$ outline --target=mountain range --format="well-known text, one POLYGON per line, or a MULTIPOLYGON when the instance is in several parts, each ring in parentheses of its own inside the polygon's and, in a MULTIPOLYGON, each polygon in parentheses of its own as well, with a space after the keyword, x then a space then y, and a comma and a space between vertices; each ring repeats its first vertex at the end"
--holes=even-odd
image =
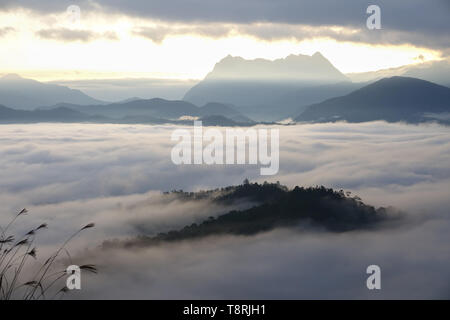
POLYGON ((426 80, 433 79, 440 83, 450 83, 450 69, 448 61, 438 61, 362 74, 341 74, 320 52, 311 56, 294 55, 272 61, 263 59, 248 60, 229 56, 221 60, 203 80, 188 91, 183 100, 148 99, 130 98, 119 102, 109 103, 92 98, 80 91, 54 84, 42 83, 15 75, 7 75, 0 79, 0 123, 53 121, 66 122, 155 123, 182 123, 202 118, 206 125, 250 125, 260 122, 273 122, 288 118, 301 122, 345 121, 354 122, 377 120, 417 122, 430 121, 449 123, 449 88, 426 80), (378 77, 396 73, 411 74, 425 80, 402 76, 378 77), (365 82, 353 82, 349 79, 369 80, 365 82))

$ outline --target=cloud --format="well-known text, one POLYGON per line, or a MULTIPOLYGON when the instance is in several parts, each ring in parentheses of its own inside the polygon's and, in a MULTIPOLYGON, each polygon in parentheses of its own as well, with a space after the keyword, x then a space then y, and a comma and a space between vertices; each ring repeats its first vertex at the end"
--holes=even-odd
POLYGON ((31 0, 17 0, 19 1, 11 0, 3 0, 0 4, 0 10, 8 11, 20 8, 22 9, 26 9, 45 14, 50 13, 59 13, 65 11, 71 5, 78 5, 87 8, 93 9, 95 6, 92 1, 84 0, 64 0, 60 1, 56 0, 45 0, 38 2, 31 0))
POLYGON ((0 37, 6 36, 6 35, 11 33, 15 31, 15 28, 11 27, 2 27, 4 28, 0 28, 0 37))
POLYGON ((317 26, 297 24, 267 23, 257 23, 237 26, 236 33, 249 35, 260 39, 269 41, 285 39, 294 39, 299 41, 321 37, 333 39, 339 41, 373 44, 395 45, 410 44, 438 49, 447 49, 450 42, 450 37, 447 33, 437 34, 427 37, 421 32, 412 32, 401 30, 384 28, 381 30, 370 30, 361 26, 317 26))
POLYGON ((229 35, 231 29, 221 25, 199 25, 197 26, 179 26, 171 27, 167 26, 161 27, 139 27, 132 31, 133 34, 141 36, 151 40, 156 43, 161 43, 167 36, 186 35, 198 35, 206 37, 216 38, 225 37, 229 35))
MULTIPOLYGON (((364 26, 367 16, 366 11, 368 4, 357 0, 336 2, 332 0, 328 0, 319 2, 311 0, 284 0, 275 2, 268 0, 226 1, 194 0, 176 0, 168 1, 158 0, 149 2, 142 0, 129 1, 125 3, 119 0, 105 1, 94 1, 105 9, 131 15, 162 20, 189 22, 222 22, 243 23, 270 22, 296 24, 353 26, 364 26)), ((413 31, 422 30, 445 32, 446 17, 450 5, 444 0, 438 0, 426 6, 419 0, 408 1, 404 0, 394 2, 385 0, 376 2, 381 8, 384 28, 413 31)), ((79 5, 83 8, 83 1, 79 5)))
MULTIPOLYGON (((0 5, 0 10, 12 10, 16 8, 27 8, 44 14, 64 12, 69 4, 78 4, 83 12, 97 14, 101 13, 123 15, 140 19, 158 21, 167 24, 204 25, 193 30, 178 30, 178 32, 196 32, 212 37, 216 31, 205 26, 213 24, 253 25, 261 23, 272 25, 275 30, 268 28, 263 32, 254 30, 254 34, 266 39, 275 33, 282 33, 289 37, 303 37, 309 35, 297 30, 300 26, 321 27, 337 26, 359 31, 350 36, 351 41, 389 44, 410 43, 444 50, 448 50, 450 23, 447 16, 450 9, 450 4, 445 0, 437 0, 425 6, 421 0, 405 0, 395 1, 383 0, 377 2, 381 9, 381 18, 382 30, 367 30, 366 25, 368 3, 356 0, 346 1, 327 0, 318 2, 311 0, 284 0, 275 2, 270 0, 225 1, 195 0, 148 1, 140 0, 128 1, 108 0, 64 2, 49 0, 40 1, 39 4, 33 1, 21 0, 17 1, 3 1, 0 5), (285 24, 293 27, 284 28, 285 24), (282 28, 286 31, 277 30, 282 28)), ((163 27, 138 31, 142 36, 146 36, 156 42, 162 41, 166 32, 163 27)), ((349 34, 321 31, 338 40, 348 38, 349 34)), ((226 31, 216 26, 219 37, 226 31)))
POLYGON ((96 33, 89 30, 85 30, 62 28, 53 28, 49 29, 42 29, 34 33, 39 37, 43 39, 60 41, 67 42, 79 41, 82 42, 88 42, 93 40, 102 38, 110 40, 118 40, 118 36, 114 31, 109 31, 102 33, 96 33))
POLYGON ((374 232, 353 232, 338 234, 300 230, 280 230, 251 237, 224 237, 145 248, 140 250, 119 249, 102 251, 94 250, 84 258, 98 264, 101 271, 98 277, 88 279, 84 291, 79 293, 81 298, 132 299, 323 299, 442 299, 449 298, 449 262, 444 245, 450 226, 449 219, 433 220, 416 227, 374 232), (366 290, 366 267, 373 264, 380 265, 382 273, 382 290, 377 292, 366 290))
POLYGON ((450 37, 447 33, 441 34, 437 34, 432 37, 427 37, 422 33, 412 33, 407 31, 386 29, 373 31, 361 26, 357 27, 336 25, 332 26, 319 26, 303 24, 276 23, 266 22, 243 24, 220 24, 211 22, 203 25, 167 25, 155 27, 139 27, 132 30, 132 34, 141 36, 159 44, 163 42, 168 36, 193 35, 213 38, 215 39, 241 35, 254 37, 260 40, 268 41, 291 40, 301 41, 319 38, 327 38, 339 41, 359 43, 394 45, 411 44, 438 49, 447 49, 450 42, 450 37))
POLYGON ((119 38, 116 32, 112 31, 107 31, 103 33, 102 32, 101 37, 102 37, 109 40, 115 41, 119 40, 119 38))
MULTIPOLYGON (((330 187, 348 189, 373 198, 374 190, 384 195, 386 199, 369 199, 376 205, 394 205, 409 209, 415 206, 399 200, 399 196, 414 190, 420 192, 434 191, 450 182, 450 171, 448 165, 450 146, 447 128, 436 125, 407 125, 374 122, 362 124, 327 124, 280 126, 280 171, 276 177, 259 177, 259 167, 254 165, 206 166, 175 166, 170 159, 172 126, 64 124, 12 125, 1 125, 0 166, 6 169, 0 172, 2 196, 8 195, 17 199, 17 205, 24 204, 56 203, 66 201, 143 193, 153 190, 162 191, 176 189, 194 190, 240 183, 245 177, 259 181, 269 179, 274 182, 279 180, 290 186, 323 184, 330 187), (57 129, 60 134, 56 136, 49 133, 57 129), (391 196, 396 200, 388 203, 391 196)), ((8 205, 5 210, 15 208, 8 205)))
POLYGON ((450 166, 450 134, 448 128, 434 124, 413 125, 373 122, 358 124, 338 123, 280 126, 280 172, 274 177, 261 177, 257 166, 175 166, 170 159, 172 126, 67 124, 0 125, 0 200, 4 212, 0 217, 2 226, 19 208, 27 207, 30 212, 17 228, 25 230, 46 221, 50 227, 38 237, 40 252, 46 252, 73 231, 91 221, 96 222, 96 227, 75 240, 69 248, 77 262, 97 263, 100 274, 83 281, 84 289, 67 297, 74 298, 361 298, 449 298, 450 262, 448 255, 450 166), (98 245, 107 239, 134 237, 140 234, 153 234, 179 228, 212 215, 218 215, 230 209, 207 201, 183 202, 176 198, 161 195, 161 191, 176 189, 199 190, 241 183, 245 178, 261 182, 267 179, 289 185, 322 185, 347 190, 360 196, 365 203, 377 206, 394 206, 406 212, 407 216, 401 225, 383 230, 332 234, 304 229, 295 231, 279 230, 253 237, 224 237, 146 248, 140 251, 120 250, 98 252, 98 245), (382 291, 377 293, 365 289, 365 268, 371 263, 382 267, 382 291))

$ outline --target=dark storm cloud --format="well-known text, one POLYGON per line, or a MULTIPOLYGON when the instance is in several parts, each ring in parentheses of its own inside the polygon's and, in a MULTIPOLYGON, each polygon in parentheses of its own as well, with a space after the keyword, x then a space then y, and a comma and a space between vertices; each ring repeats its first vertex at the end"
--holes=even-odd
POLYGON ((122 13, 165 20, 194 22, 194 21, 249 23, 265 21, 270 22, 298 24, 325 25, 344 25, 361 27, 365 25, 367 15, 366 10, 370 4, 375 4, 381 7, 384 28, 412 31, 423 30, 436 32, 446 32, 450 24, 447 19, 450 11, 450 4, 444 0, 434 0, 426 2, 420 0, 376 1, 360 1, 356 0, 346 1, 324 0, 320 1, 308 0, 283 0, 279 1, 265 0, 224 1, 220 0, 173 0, 169 1, 163 0, 148 1, 142 0, 128 1, 116 0, 100 0, 94 2, 99 4, 104 8, 122 13))
POLYGON ((300 41, 317 37, 322 37, 334 39, 338 41, 344 41, 375 44, 390 44, 394 45, 405 44, 412 44, 439 49, 445 49, 449 47, 450 37, 449 33, 437 33, 432 36, 428 36, 421 32, 410 32, 402 30, 390 29, 383 28, 382 30, 371 30, 364 28, 352 31, 348 30, 341 30, 325 27, 320 27, 312 28, 308 26, 303 26, 287 24, 251 24, 247 25, 240 25, 235 28, 236 32, 256 37, 268 41, 284 39, 295 39, 300 41))
POLYGON ((19 8, 32 10, 41 13, 53 13, 65 11, 68 6, 73 5, 82 5, 87 8, 87 7, 92 8, 90 4, 89 6, 90 1, 80 0, 44 0, 40 1, 28 0, 2 0, 0 3, 0 9, 5 11, 19 8))
POLYGON ((384 29, 375 31, 364 28, 358 29, 341 29, 331 28, 327 26, 320 26, 300 25, 284 23, 265 23, 243 24, 232 24, 206 23, 202 25, 187 26, 179 27, 174 26, 156 27, 140 27, 133 30, 133 33, 148 39, 156 43, 161 43, 166 37, 171 36, 190 34, 213 38, 221 38, 232 34, 247 35, 263 40, 270 41, 294 39, 300 41, 313 39, 319 37, 330 38, 339 41, 343 41, 374 44, 389 44, 394 45, 407 44, 411 44, 438 49, 448 49, 450 41, 450 35, 447 33, 438 33, 431 36, 427 36, 423 33, 411 32, 400 30, 384 29))
MULTIPOLYGON (((146 1, 142 0, 128 1, 115 0, 79 1, 55 1, 49 0, 37 2, 24 0, 14 1, 5 0, 0 5, 5 10, 21 7, 45 13, 50 12, 63 12, 68 5, 75 4, 81 7, 82 12, 106 12, 173 22, 188 23, 225 23, 248 24, 263 22, 297 25, 327 26, 334 25, 352 27, 361 31, 348 40, 353 41, 366 41, 370 43, 410 43, 441 48, 448 48, 450 41, 448 34, 450 23, 448 16, 450 12, 450 2, 443 0, 424 1, 420 0, 376 1, 360 1, 356 0, 346 1, 325 0, 321 1, 305 0, 243 0, 224 1, 220 0, 162 0, 146 1), (371 4, 380 5, 382 30, 367 31, 366 26, 366 9, 371 4)), ((156 41, 161 41, 164 37, 158 33, 150 32, 150 38, 156 41)), ((265 38, 274 31, 268 30, 263 34, 256 32, 260 37, 265 38)), ((332 36, 338 39, 342 36, 338 34, 332 36)))

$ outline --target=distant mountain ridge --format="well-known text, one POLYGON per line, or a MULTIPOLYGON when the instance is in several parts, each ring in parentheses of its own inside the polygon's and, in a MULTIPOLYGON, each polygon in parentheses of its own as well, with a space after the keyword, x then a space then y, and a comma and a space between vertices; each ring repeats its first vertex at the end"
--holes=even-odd
POLYGON ((44 109, 52 109, 56 107, 65 107, 89 115, 98 115, 117 119, 125 117, 146 116, 171 120, 175 120, 185 116, 201 118, 207 116, 224 116, 236 122, 253 122, 252 120, 236 110, 231 106, 222 104, 214 103, 207 104, 203 107, 199 107, 191 103, 179 100, 167 100, 159 98, 151 99, 133 99, 129 101, 121 103, 114 103, 102 105, 90 105, 86 106, 63 103, 54 106, 44 107, 44 109))
POLYGON ((209 103, 200 108, 200 112, 202 117, 218 116, 223 116, 228 118, 234 121, 243 122, 254 122, 250 118, 237 111, 234 107, 229 105, 218 103, 209 103))
POLYGON ((426 115, 435 114, 450 113, 450 88, 419 79, 406 77, 392 77, 379 80, 353 92, 344 96, 329 99, 320 103, 314 104, 306 108, 299 116, 295 118, 296 121, 321 122, 344 120, 350 122, 358 122, 379 120, 383 120, 393 122, 399 121, 414 122, 420 122, 433 120, 426 115))
POLYGON ((89 120, 94 120, 94 118, 82 113, 73 110, 68 108, 62 107, 55 108, 50 110, 17 110, 13 109, 0 105, 0 123, 24 123, 47 122, 81 122, 89 120))
POLYGON ((87 122, 110 123, 177 123, 182 124, 191 123, 195 119, 203 120, 205 125, 220 125, 227 126, 248 125, 255 124, 252 120, 235 110, 230 106, 219 104, 208 104, 202 107, 198 107, 187 102, 166 100, 158 98, 145 100, 137 99, 122 103, 115 103, 104 105, 90 105, 86 106, 66 103, 62 103, 51 106, 39 108, 35 110, 17 110, 0 105, 0 123, 21 123, 44 122, 87 122))
POLYGON ((39 106, 52 105, 63 102, 83 105, 94 104, 101 104, 105 102, 97 100, 89 96, 78 90, 71 89, 67 87, 53 84, 48 84, 33 80, 23 78, 15 74, 9 74, 0 78, 0 103, 12 108, 27 110, 32 110, 39 106))

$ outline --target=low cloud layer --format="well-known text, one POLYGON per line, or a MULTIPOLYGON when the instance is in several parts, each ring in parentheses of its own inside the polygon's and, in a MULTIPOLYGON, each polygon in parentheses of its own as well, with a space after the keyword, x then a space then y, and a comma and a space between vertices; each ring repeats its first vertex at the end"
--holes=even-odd
POLYGON ((435 125, 409 125, 374 122, 359 124, 325 124, 280 126, 280 170, 278 175, 268 178, 260 177, 258 166, 175 166, 170 159, 172 126, 66 124, 0 125, 0 199, 2 206, 0 221, 3 225, 19 208, 27 207, 30 213, 19 228, 25 229, 46 221, 50 227, 39 239, 41 246, 48 247, 60 242, 72 231, 92 221, 98 224, 73 243, 72 250, 88 262, 97 264, 101 270, 98 276, 87 278, 83 291, 70 297, 109 298, 430 298, 450 298, 450 262, 448 258, 450 226, 448 211, 450 204, 450 133, 447 127, 435 125), (289 186, 322 185, 347 190, 362 197, 364 202, 377 206, 394 206, 408 213, 403 225, 394 228, 375 231, 334 234, 304 230, 300 232, 278 230, 253 237, 224 237, 202 241, 181 243, 135 251, 98 251, 97 246, 105 239, 133 237, 143 233, 152 234, 176 228, 225 212, 229 209, 204 201, 181 203, 178 199, 160 195, 162 191, 175 189, 198 190, 241 183, 246 178, 255 181, 278 181, 289 186), (370 264, 378 264, 382 267, 383 288, 380 293, 369 292, 365 287, 365 268, 370 264), (87 246, 91 253, 82 253, 87 246))
POLYGON ((432 221, 418 227, 380 232, 334 234, 317 232, 280 230, 250 238, 241 237, 226 237, 148 248, 137 251, 121 250, 94 252, 86 257, 86 261, 100 262, 102 271, 97 278, 88 277, 85 293, 81 292, 73 297, 93 298, 100 297, 110 298, 187 299, 371 299, 385 298, 434 299, 450 298, 448 247, 439 244, 448 242, 449 220, 432 221), (366 287, 366 267, 373 264, 380 265, 382 272, 382 291, 369 291, 366 287))

